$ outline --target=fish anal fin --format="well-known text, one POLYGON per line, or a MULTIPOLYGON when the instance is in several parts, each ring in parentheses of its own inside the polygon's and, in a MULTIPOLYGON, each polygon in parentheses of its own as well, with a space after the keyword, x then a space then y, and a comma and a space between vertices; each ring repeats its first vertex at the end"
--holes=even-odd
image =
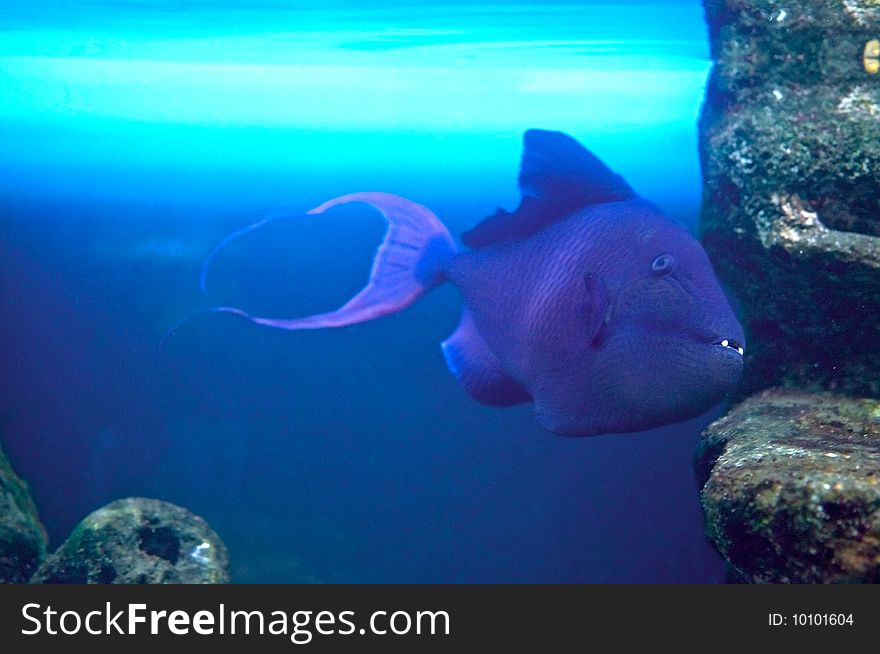
POLYGON ((507 373, 501 362, 484 341, 469 313, 465 310, 459 325, 453 334, 441 344, 442 349, 447 365, 461 386, 475 399, 484 404, 494 406, 511 406, 530 401, 531 397, 527 390, 507 373))

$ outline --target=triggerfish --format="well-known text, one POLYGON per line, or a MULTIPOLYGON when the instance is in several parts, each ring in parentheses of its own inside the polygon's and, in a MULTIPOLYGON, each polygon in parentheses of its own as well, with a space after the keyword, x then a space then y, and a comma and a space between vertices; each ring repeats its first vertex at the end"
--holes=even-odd
POLYGON ((523 198, 513 214, 500 209, 461 237, 466 250, 460 249, 439 219, 428 208, 393 194, 374 192, 353 193, 327 201, 309 212, 316 215, 346 203, 363 202, 380 211, 389 226, 376 254, 367 286, 336 311, 294 319, 260 318, 231 307, 220 307, 260 324, 290 330, 316 329, 351 325, 399 312, 439 285, 449 282, 459 289, 463 302, 460 324, 441 347, 449 368, 463 389, 480 403, 502 407, 533 401, 536 420, 551 432, 581 436, 646 430, 698 416, 723 399, 736 386, 743 367, 744 334, 699 242, 650 202, 638 196, 628 184, 574 139, 560 132, 527 130, 518 181, 523 198))

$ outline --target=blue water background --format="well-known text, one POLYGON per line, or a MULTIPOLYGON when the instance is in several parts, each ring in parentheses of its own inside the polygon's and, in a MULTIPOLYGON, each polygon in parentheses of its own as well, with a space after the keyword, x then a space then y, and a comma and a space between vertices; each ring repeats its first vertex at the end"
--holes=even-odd
POLYGON ((721 564, 705 542, 691 462, 698 433, 719 410, 694 421, 646 433, 571 440, 542 431, 528 406, 499 410, 473 403, 447 372, 438 345, 459 321, 459 300, 453 287, 442 287, 399 316, 338 330, 286 334, 219 314, 200 315, 173 334, 162 354, 156 349, 164 330, 197 308, 226 303, 277 318, 336 308, 363 285, 384 224, 369 208, 346 207, 320 218, 303 218, 302 212, 337 194, 361 190, 392 191, 428 205, 457 234, 500 206, 514 208, 521 133, 531 126, 568 131, 684 224, 696 228, 700 192, 696 121, 710 64, 700 1, 476 5, 460 2, 415 8, 411 3, 153 2, 5 2, 0 7, 0 443, 30 484, 55 547, 85 514, 116 498, 142 494, 178 503, 205 517, 230 547, 235 582, 700 582, 721 580, 721 564), (213 262, 205 298, 198 288, 200 262, 226 233, 277 211, 291 216, 236 242, 213 262))

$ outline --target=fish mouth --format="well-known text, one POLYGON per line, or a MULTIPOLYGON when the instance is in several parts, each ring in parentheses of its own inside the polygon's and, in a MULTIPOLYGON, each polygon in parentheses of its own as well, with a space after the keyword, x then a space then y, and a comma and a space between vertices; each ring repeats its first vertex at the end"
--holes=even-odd
POLYGON ((730 339, 723 339, 713 344, 717 347, 735 352, 737 354, 741 357, 744 356, 744 348, 741 344, 734 340, 730 339))

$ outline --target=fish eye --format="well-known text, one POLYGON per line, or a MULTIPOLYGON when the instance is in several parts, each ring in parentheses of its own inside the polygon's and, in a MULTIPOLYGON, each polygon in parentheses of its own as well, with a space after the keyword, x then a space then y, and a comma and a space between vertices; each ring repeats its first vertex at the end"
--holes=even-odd
POLYGON ((661 275, 667 273, 671 269, 672 263, 672 257, 666 254, 661 254, 654 259, 651 266, 653 272, 661 275))

